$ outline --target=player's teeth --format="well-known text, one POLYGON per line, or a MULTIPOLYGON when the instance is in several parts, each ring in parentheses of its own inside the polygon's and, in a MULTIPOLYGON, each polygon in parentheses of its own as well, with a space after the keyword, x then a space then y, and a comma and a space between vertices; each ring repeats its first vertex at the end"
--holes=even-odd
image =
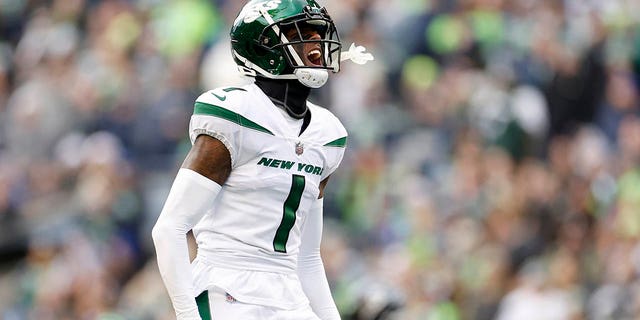
POLYGON ((308 58, 311 59, 316 59, 320 58, 321 54, 320 50, 316 49, 314 49, 308 53, 308 58))

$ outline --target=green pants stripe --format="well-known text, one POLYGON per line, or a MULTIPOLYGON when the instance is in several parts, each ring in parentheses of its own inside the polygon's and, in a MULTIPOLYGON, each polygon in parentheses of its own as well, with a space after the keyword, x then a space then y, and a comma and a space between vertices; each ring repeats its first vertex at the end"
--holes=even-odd
POLYGON ((209 302, 208 291, 203 291, 197 298, 196 296, 196 301, 198 308, 199 313, 202 320, 210 320, 212 319, 211 315, 210 306, 209 302))

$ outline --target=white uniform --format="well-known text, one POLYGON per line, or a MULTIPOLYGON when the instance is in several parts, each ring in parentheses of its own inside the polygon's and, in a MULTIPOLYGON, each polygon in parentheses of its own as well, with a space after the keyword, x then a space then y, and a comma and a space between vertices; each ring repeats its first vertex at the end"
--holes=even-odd
POLYGON ((341 162, 345 149, 347 132, 337 118, 328 110, 308 103, 311 119, 309 124, 302 134, 288 123, 284 115, 255 84, 239 87, 221 88, 206 92, 197 99, 189 130, 192 144, 200 134, 207 134, 223 142, 230 152, 232 170, 214 205, 193 229, 198 245, 198 256, 193 263, 194 285, 197 292, 213 289, 225 291, 239 302, 262 305, 291 310, 308 304, 296 274, 297 256, 302 228, 312 202, 318 198, 320 182, 331 174, 341 162))

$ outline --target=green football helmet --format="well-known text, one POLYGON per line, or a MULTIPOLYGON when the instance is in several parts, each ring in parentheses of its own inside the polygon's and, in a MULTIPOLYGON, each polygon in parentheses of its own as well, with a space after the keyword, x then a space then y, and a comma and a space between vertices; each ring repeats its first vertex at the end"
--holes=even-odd
POLYGON ((242 74, 253 77, 260 76, 272 79, 297 79, 303 84, 309 87, 318 88, 325 84, 328 78, 328 71, 338 72, 340 67, 341 43, 334 23, 328 14, 326 9, 322 7, 314 0, 252 0, 245 5, 235 21, 230 33, 231 39, 232 55, 242 74), (310 32, 314 33, 313 37, 304 36, 310 32), (301 48, 312 48, 305 51, 301 48), (302 56, 306 53, 308 57, 302 56))

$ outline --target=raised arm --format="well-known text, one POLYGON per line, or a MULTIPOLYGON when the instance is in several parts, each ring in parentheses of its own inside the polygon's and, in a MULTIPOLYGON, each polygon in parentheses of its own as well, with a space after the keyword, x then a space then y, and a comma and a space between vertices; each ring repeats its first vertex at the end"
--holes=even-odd
POLYGON ((196 303, 194 298, 197 292, 193 292, 193 279, 190 265, 186 235, 212 206, 221 188, 231 172, 231 158, 229 152, 221 141, 206 135, 200 135, 195 141, 175 179, 161 213, 152 231, 152 236, 156 250, 158 266, 164 283, 166 287, 175 310, 177 319, 184 320, 200 319, 196 303))

